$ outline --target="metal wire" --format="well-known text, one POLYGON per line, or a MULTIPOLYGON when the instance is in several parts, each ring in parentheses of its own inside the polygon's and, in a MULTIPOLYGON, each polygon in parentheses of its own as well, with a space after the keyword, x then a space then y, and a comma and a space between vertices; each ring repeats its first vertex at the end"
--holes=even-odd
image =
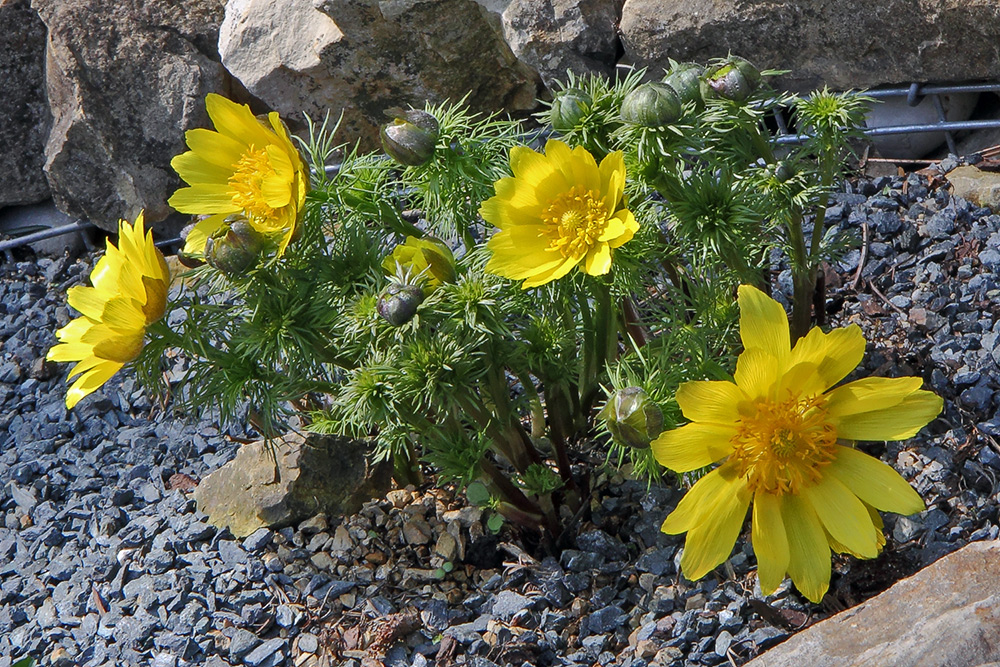
MULTIPOLYGON (((936 85, 913 83, 909 87, 872 90, 858 93, 876 99, 882 99, 896 97, 905 97, 909 106, 916 106, 926 97, 931 97, 938 120, 934 123, 891 126, 863 129, 863 134, 870 137, 913 133, 944 132, 949 152, 953 154, 957 153, 954 132, 961 131, 1000 128, 1000 119, 968 121, 948 121, 946 115, 941 97, 948 94, 993 92, 1000 93, 1000 83, 967 84, 955 85, 936 85)), ((778 123, 779 132, 775 142, 782 145, 801 143, 809 138, 809 134, 784 134, 783 119, 778 123)))

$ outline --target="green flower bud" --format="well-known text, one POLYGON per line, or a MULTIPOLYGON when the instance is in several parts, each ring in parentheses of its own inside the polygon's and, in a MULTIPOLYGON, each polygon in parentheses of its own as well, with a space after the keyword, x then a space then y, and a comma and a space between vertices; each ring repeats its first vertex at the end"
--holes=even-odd
POLYGON ((401 326, 411 320, 424 299, 424 292, 419 286, 393 281, 383 291, 379 297, 376 307, 378 314, 391 325, 395 327, 401 326))
POLYGON ((776 180, 781 183, 786 182, 794 176, 795 174, 793 166, 787 160, 782 160, 773 165, 773 172, 776 180))
POLYGON ((755 66, 745 59, 735 56, 730 56, 726 61, 709 68, 702 77, 701 86, 701 93, 704 99, 722 98, 737 101, 745 101, 761 84, 761 74, 755 66))
POLYGON ((664 77, 663 82, 672 87, 679 97, 682 103, 693 102, 699 107, 704 106, 700 88, 700 79, 705 69, 697 63, 680 63, 673 67, 664 77))
POLYGON ((555 130, 561 133, 571 131, 580 121, 590 108, 593 99, 584 91, 576 88, 568 88, 556 93, 554 97, 550 111, 550 123, 555 130))
POLYGON ((405 243, 397 246, 383 262, 383 268, 388 275, 395 275, 401 270, 411 276, 418 276, 424 287, 424 292, 428 295, 443 283, 456 281, 456 265, 454 256, 449 247, 442 242, 431 237, 416 238, 411 236, 406 239, 405 243))
POLYGON ((261 253, 267 243, 267 236, 256 230, 243 216, 228 216, 222 226, 206 240, 204 252, 205 260, 209 265, 231 278, 244 273, 258 264, 261 253))
POLYGON ((620 113, 622 121, 629 124, 653 128, 665 126, 679 119, 682 111, 680 98, 673 88, 666 84, 659 82, 650 82, 639 86, 628 94, 623 100, 620 113))
POLYGON ((380 134, 383 151, 400 164, 408 166, 418 166, 427 163, 433 156, 440 131, 438 121, 431 114, 418 110, 408 110, 400 113, 389 123, 381 127, 380 134))
POLYGON ((612 394, 598 416, 602 420, 615 441, 619 444, 639 449, 648 448, 652 441, 663 431, 663 415, 661 409, 649 397, 644 390, 638 387, 627 387, 612 394))

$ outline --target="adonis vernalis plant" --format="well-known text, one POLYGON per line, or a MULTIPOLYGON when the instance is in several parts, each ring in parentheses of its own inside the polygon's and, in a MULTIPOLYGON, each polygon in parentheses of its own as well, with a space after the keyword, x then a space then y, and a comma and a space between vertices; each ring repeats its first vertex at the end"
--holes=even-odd
POLYGON ((658 461, 678 473, 696 470, 722 460, 722 464, 699 480, 662 524, 664 533, 687 533, 681 566, 688 579, 700 578, 728 558, 752 502, 752 542, 758 561, 761 590, 770 595, 787 574, 806 598, 818 603, 830 583, 830 550, 866 558, 875 558, 885 542, 878 510, 910 515, 925 509, 920 496, 892 468, 854 448, 852 440, 899 440, 910 438, 942 411, 942 398, 921 389, 921 378, 867 378, 835 386, 861 362, 866 342, 856 324, 826 334, 816 327, 791 347, 787 315, 781 305, 750 285, 739 287, 740 331, 744 349, 736 364, 735 381, 697 381, 681 384, 675 397, 689 424, 664 433, 651 445, 658 461))
POLYGON ((468 499, 523 529, 545 550, 571 545, 572 529, 591 505, 595 440, 634 475, 659 480, 660 463, 679 472, 723 463, 700 480, 663 525, 668 532, 687 533, 683 572, 696 579, 727 558, 751 505, 762 589, 772 591, 787 573, 810 599, 820 599, 829 581, 830 549, 873 558, 885 542, 877 509, 908 513, 923 508, 920 499, 892 469, 853 448, 850 440, 907 438, 938 413, 942 404, 913 378, 863 380, 836 386, 860 361, 865 342, 856 327, 825 333, 807 326, 824 313, 816 268, 844 245, 824 224, 823 213, 860 106, 853 98, 825 93, 804 99, 768 90, 761 73, 743 59, 730 59, 708 67, 676 63, 659 83, 639 69, 612 82, 597 76, 569 79, 536 129, 497 115, 475 115, 462 103, 395 111, 380 135, 385 153, 364 152, 352 138, 338 144, 338 128, 307 121, 308 139, 291 137, 275 112, 259 119, 245 106, 211 94, 205 102, 215 129, 192 129, 172 166, 187 184, 169 199, 176 210, 199 217, 183 249, 206 263, 186 275, 188 288, 165 306, 167 272, 140 220, 95 268, 94 288, 74 288, 69 301, 84 315, 62 330, 49 358, 78 361, 70 406, 131 360, 144 384, 191 410, 217 409, 223 421, 249 421, 268 439, 288 427, 369 439, 376 459, 391 460, 397 483, 421 483, 429 466, 439 483, 469 489, 468 499), (794 284, 792 331, 780 305, 752 287, 739 287, 741 353, 738 358, 736 291, 741 282, 769 288, 773 251, 787 254, 794 284), (793 107, 802 130, 814 129, 801 146, 778 152, 763 117, 785 106, 793 107), (162 356, 175 348, 186 353, 178 371, 164 378, 162 356), (809 218, 815 228, 807 242, 803 230, 809 218))
POLYGON ((66 405, 71 409, 82 398, 99 388, 128 362, 136 358, 141 351, 147 326, 160 319, 164 313, 170 274, 163 256, 153 243, 152 234, 144 229, 143 215, 141 211, 132 225, 121 219, 119 226, 119 241, 117 247, 108 240, 105 254, 90 273, 92 287, 79 286, 70 288, 68 295, 69 304, 82 314, 55 333, 60 343, 51 348, 47 356, 49 360, 63 362, 78 361, 70 372, 70 378, 80 374, 67 392, 66 405))

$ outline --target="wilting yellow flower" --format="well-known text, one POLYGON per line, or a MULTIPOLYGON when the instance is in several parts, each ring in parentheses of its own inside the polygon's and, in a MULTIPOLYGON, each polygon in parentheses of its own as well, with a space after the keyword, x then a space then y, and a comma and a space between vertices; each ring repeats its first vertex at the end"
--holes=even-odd
POLYGON ((675 396, 689 424, 663 434, 652 445, 657 461, 677 472, 693 471, 725 458, 724 463, 697 482, 663 523, 662 531, 672 534, 687 533, 681 564, 685 576, 694 581, 728 558, 752 500, 752 543, 758 562, 758 577, 763 593, 773 593, 787 573, 805 597, 817 603, 827 591, 830 577, 830 550, 866 558, 876 557, 885 543, 878 510, 910 515, 925 509, 921 498, 893 468, 853 448, 851 440, 902 440, 913 436, 942 411, 942 399, 921 389, 921 378, 864 378, 830 389, 851 372, 862 359, 866 341, 856 324, 824 333, 816 327, 790 349, 788 321, 782 306, 753 287, 739 287, 740 331, 744 349, 737 362, 735 382, 705 381, 683 383, 675 396))
POLYGON ((425 293, 431 293, 444 282, 453 282, 457 276, 454 256, 450 248, 439 240, 427 237, 421 238, 409 236, 404 243, 396 246, 391 254, 385 258, 382 265, 387 274, 395 275, 399 267, 409 272, 411 276, 421 276, 425 293))
POLYGON ((119 223, 119 244, 117 248, 108 240, 105 253, 90 275, 93 287, 73 286, 68 292, 68 303, 82 314, 57 332, 56 336, 61 342, 48 351, 47 359, 60 362, 77 361, 68 377, 80 376, 67 392, 66 405, 70 409, 82 398, 99 388, 126 363, 136 358, 141 350, 146 327, 161 318, 165 309, 170 276, 164 257, 153 244, 152 233, 144 231, 143 214, 139 213, 133 226, 123 219, 119 223))
POLYGON ((206 98, 207 110, 217 131, 200 128, 187 131, 185 138, 190 150, 173 158, 171 166, 190 187, 179 188, 167 202, 181 213, 210 216, 197 224, 187 237, 184 252, 201 255, 207 238, 220 227, 227 215, 242 213, 257 231, 271 235, 281 234, 278 251, 281 256, 292 237, 303 211, 308 184, 308 175, 304 164, 277 113, 272 111, 268 116, 269 126, 256 118, 246 105, 237 104, 219 95, 209 94, 206 98))
POLYGON ((495 182, 496 195, 481 204, 480 216, 500 229, 487 244, 493 255, 485 267, 488 272, 516 280, 524 279, 523 288, 535 287, 562 277, 579 264, 589 275, 604 275, 611 269, 612 250, 629 241, 639 227, 632 213, 624 207, 625 166, 622 152, 614 152, 606 156, 598 166, 593 156, 581 146, 571 150, 564 142, 548 140, 544 155, 522 146, 511 148, 510 165, 514 175, 495 182))

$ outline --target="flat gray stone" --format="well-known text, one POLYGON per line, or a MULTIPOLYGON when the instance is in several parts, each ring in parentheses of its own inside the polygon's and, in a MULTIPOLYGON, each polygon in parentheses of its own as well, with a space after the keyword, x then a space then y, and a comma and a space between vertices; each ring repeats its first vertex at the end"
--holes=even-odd
POLYGON ((751 667, 907 667, 921 665, 940 667, 971 667, 1000 660, 1000 540, 973 543, 943 558, 864 603, 816 624, 747 664, 751 667))

